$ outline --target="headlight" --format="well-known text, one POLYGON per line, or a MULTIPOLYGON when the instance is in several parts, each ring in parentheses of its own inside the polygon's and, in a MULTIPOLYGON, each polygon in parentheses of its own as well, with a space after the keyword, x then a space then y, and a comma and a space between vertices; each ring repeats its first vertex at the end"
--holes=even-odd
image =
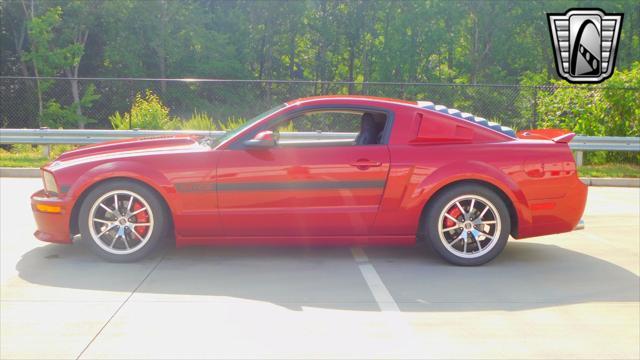
POLYGON ((42 176, 45 190, 49 193, 53 193, 57 194, 58 192, 58 188, 54 177, 51 173, 46 171, 42 171, 42 176))

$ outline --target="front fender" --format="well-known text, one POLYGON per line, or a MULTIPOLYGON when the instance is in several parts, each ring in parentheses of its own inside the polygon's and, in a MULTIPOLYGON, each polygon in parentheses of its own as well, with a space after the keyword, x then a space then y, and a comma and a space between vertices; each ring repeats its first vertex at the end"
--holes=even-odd
POLYGON ((66 196, 77 201, 86 190, 97 183, 112 178, 128 178, 136 180, 146 184, 155 190, 162 196, 172 212, 176 211, 173 207, 176 202, 174 200, 176 193, 174 186, 163 173, 153 168, 146 166, 143 162, 128 160, 116 160, 99 164, 84 170, 80 176, 71 184, 67 192, 66 196))

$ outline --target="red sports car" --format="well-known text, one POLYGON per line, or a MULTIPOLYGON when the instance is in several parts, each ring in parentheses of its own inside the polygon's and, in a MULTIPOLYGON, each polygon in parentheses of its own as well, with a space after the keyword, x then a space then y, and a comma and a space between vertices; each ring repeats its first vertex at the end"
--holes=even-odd
POLYGON ((571 231, 580 226, 588 189, 577 177, 575 162, 567 144, 575 134, 557 130, 532 130, 519 133, 473 115, 426 102, 350 96, 326 96, 293 100, 269 110, 221 137, 169 136, 123 140, 82 147, 65 153, 42 169, 44 188, 31 196, 32 206, 37 224, 36 238, 48 242, 71 243, 74 234, 80 234, 100 256, 111 261, 135 261, 149 254, 160 242, 174 237, 177 246, 212 244, 410 244, 423 240, 448 262, 460 265, 480 265, 494 258, 502 251, 510 235, 516 239, 571 231))

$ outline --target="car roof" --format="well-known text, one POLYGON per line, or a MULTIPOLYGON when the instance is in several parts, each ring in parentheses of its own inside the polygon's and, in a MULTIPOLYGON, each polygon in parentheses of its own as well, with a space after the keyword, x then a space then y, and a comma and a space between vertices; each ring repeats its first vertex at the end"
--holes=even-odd
POLYGON ((365 101, 373 102, 402 105, 417 106, 417 101, 409 101, 391 98, 377 97, 373 96, 355 95, 323 95, 321 96, 316 96, 301 98, 293 100, 286 102, 287 105, 299 104, 313 102, 318 102, 320 103, 326 101, 344 100, 346 101, 350 100, 362 102, 367 102, 365 101))

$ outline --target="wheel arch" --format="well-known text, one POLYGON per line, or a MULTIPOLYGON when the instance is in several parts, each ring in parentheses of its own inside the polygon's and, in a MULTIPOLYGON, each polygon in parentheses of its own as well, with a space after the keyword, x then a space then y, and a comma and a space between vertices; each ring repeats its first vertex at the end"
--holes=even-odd
POLYGON ((517 237, 518 231, 519 219, 516 207, 511 197, 506 194, 504 190, 489 181, 477 179, 461 179, 447 183, 437 189, 433 193, 425 202, 420 213, 420 217, 418 223, 418 230, 417 232, 419 236, 423 236, 424 223, 425 213, 433 203, 433 200, 438 196, 452 187, 469 184, 482 186, 496 193, 504 202, 508 210, 510 222, 511 222, 511 234, 513 237, 517 237))
POLYGON ((169 222, 169 232, 174 234, 175 230, 174 223, 173 212, 166 198, 160 191, 150 184, 142 180, 126 176, 116 176, 112 177, 104 178, 94 182, 85 187, 78 196, 72 208, 69 221, 69 227, 72 235, 79 233, 79 212, 85 199, 90 192, 98 186, 107 182, 122 180, 133 182, 143 186, 151 191, 156 195, 157 195, 164 207, 168 216, 169 222))

